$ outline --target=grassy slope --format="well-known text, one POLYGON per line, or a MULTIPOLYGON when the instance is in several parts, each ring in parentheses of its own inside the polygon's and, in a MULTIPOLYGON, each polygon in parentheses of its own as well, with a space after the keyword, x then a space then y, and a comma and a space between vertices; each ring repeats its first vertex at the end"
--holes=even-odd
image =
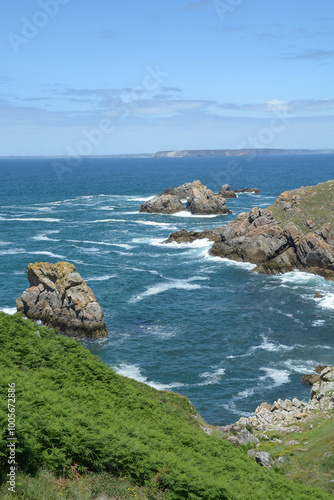
POLYGON ((272 443, 266 440, 262 440, 260 445, 257 449, 262 451, 266 451, 272 455, 275 459, 279 457, 284 457, 284 462, 282 466, 282 471, 289 477, 295 480, 299 480, 303 483, 316 487, 320 487, 329 493, 334 494, 334 482, 330 482, 334 477, 334 417, 323 416, 318 413, 313 420, 299 424, 301 432, 286 434, 280 434, 276 432, 267 432, 266 435, 271 438, 276 437, 284 443, 272 443), (298 444, 290 445, 286 444, 292 440, 298 442, 298 444))
POLYGON ((289 222, 293 222, 300 229, 305 233, 312 231, 321 231, 324 226, 329 226, 334 232, 334 179, 314 186, 310 186, 282 193, 278 199, 273 205, 269 207, 277 221, 285 224, 289 222), (291 209, 283 209, 283 200, 291 204, 291 209), (314 225, 311 230, 306 221, 314 218, 314 225))
MULTIPOLYGON (((41 467, 58 474, 70 474, 73 467, 80 472, 106 472, 116 477, 125 476, 134 483, 166 491, 166 498, 234 499, 281 499, 288 500, 332 498, 325 493, 292 482, 274 471, 260 468, 241 450, 215 436, 209 436, 198 428, 195 409, 186 398, 170 392, 157 391, 144 384, 119 376, 77 342, 21 318, 0 313, 0 365, 1 373, 0 388, 2 395, 0 406, 0 455, 2 480, 7 472, 7 410, 6 397, 8 384, 14 382, 16 386, 17 444, 17 460, 21 471, 35 475, 41 467)), ((22 479, 21 491, 25 487, 22 479)))

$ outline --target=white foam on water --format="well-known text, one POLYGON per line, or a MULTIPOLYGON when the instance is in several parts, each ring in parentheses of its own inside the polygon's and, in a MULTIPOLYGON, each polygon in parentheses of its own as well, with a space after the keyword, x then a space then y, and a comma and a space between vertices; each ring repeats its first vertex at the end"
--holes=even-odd
POLYGON ((13 255, 18 254, 27 253, 24 249, 18 248, 8 248, 10 249, 0 250, 0 255, 13 255))
POLYGON ((153 226, 157 226, 162 229, 168 229, 173 230, 178 228, 168 223, 163 223, 152 221, 132 221, 134 222, 141 225, 153 226))
POLYGON ((111 206, 102 206, 98 207, 94 207, 94 210, 97 210, 110 211, 114 210, 115 207, 111 206))
POLYGON ((17 312, 17 311, 16 307, 0 307, 0 311, 1 311, 7 314, 12 315, 17 312))
POLYGON ((262 334, 262 339, 263 339, 262 343, 258 346, 254 346, 251 348, 251 352, 253 352, 258 349, 262 349, 266 351, 271 352, 288 351, 292 350, 296 347, 294 346, 288 346, 283 344, 279 344, 275 342, 269 341, 267 337, 263 335, 262 334))
POLYGON ((211 372, 204 372, 198 376, 206 380, 197 384, 194 385, 198 386, 205 386, 220 383, 220 382, 224 375, 226 370, 223 368, 218 368, 211 372))
POLYGON ((63 221, 63 219, 49 218, 33 218, 29 217, 17 218, 19 217, 11 218, 6 218, 0 217, 0 220, 7 221, 15 221, 40 222, 51 222, 49 223, 55 222, 59 222, 63 221))
POLYGON ((260 378, 264 379, 263 380, 268 378, 272 379, 274 383, 273 387, 277 387, 284 384, 288 383, 290 381, 289 374, 288 370, 276 369, 278 368, 261 367, 260 370, 265 372, 265 376, 260 378))
POLYGON ((190 212, 186 210, 171 214, 167 214, 169 215, 177 217, 181 217, 200 218, 212 218, 223 215, 227 215, 225 214, 207 214, 203 215, 197 214, 193 214, 190 212))
POLYGON ((325 325, 326 323, 326 321, 324 320, 316 320, 311 323, 311 326, 316 327, 320 327, 325 325))
POLYGON ((179 249, 182 248, 194 248, 192 249, 199 248, 210 248, 212 245, 212 241, 206 238, 202 238, 204 239, 199 239, 192 242, 183 242, 179 243, 175 241, 173 241, 170 243, 166 244, 166 247, 169 248, 179 249))
POLYGON ((243 399, 248 397, 254 394, 256 387, 250 387, 252 388, 247 388, 242 391, 239 392, 235 398, 236 399, 243 399))
POLYGON ((110 218, 106 219, 103 219, 87 221, 79 221, 74 223, 79 224, 77 223, 85 224, 99 223, 116 222, 128 222, 128 221, 124 219, 119 219, 110 218))
POLYGON ((133 297, 127 302, 131 303, 135 303, 142 300, 155 295, 174 289, 180 289, 189 291, 190 290, 200 289, 202 286, 198 284, 193 283, 189 282, 193 280, 193 279, 188 280, 176 279, 168 282, 156 284, 150 287, 144 292, 133 297))
POLYGON ((57 230, 48 230, 50 231, 45 231, 37 234, 36 236, 32 237, 33 240, 38 241, 53 241, 58 242, 61 240, 57 239, 49 238, 48 234, 49 235, 53 234, 57 234, 61 231, 57 230))
POLYGON ((117 274, 112 274, 114 275, 107 275, 96 277, 92 277, 85 279, 86 282, 95 281, 105 281, 114 278, 118 276, 117 274))
POLYGON ((304 374, 312 373, 316 367, 319 363, 317 361, 313 360, 297 360, 289 359, 285 361, 284 361, 283 365, 291 372, 293 373, 304 374))
POLYGON ((140 237, 142 238, 134 238, 131 240, 133 243, 146 244, 154 246, 158 246, 163 248, 166 246, 161 244, 166 240, 159 238, 144 237, 140 237))
POLYGON ((327 293, 324 297, 319 299, 315 299, 320 307, 323 309, 325 309, 334 310, 334 293, 327 293))
POLYGON ((13 244, 12 242, 0 241, 0 246, 5 246, 13 244))
POLYGON ((118 374, 138 381, 146 384, 158 390, 169 390, 173 388, 185 386, 183 383, 173 382, 169 384, 163 384, 148 380, 147 377, 142 374, 142 368, 138 365, 122 363, 113 367, 118 374))
POLYGON ((307 284, 313 285, 318 282, 324 282, 325 278, 309 273, 304 272, 297 270, 283 274, 270 276, 272 279, 277 280, 286 285, 309 285, 307 284))
POLYGON ((129 250, 136 248, 132 245, 119 243, 112 243, 100 241, 82 240, 76 240, 68 239, 67 242, 85 244, 100 245, 105 246, 109 246, 123 248, 129 250))
POLYGON ((235 267, 251 271, 252 270, 256 267, 256 264, 254 264, 247 262, 240 262, 228 259, 224 257, 223 258, 218 256, 213 256, 209 254, 209 250, 206 250, 206 251, 202 253, 202 257, 209 261, 215 262, 219 262, 227 266, 235 267))
POLYGON ((143 202, 147 201, 151 199, 153 199, 157 196, 142 197, 138 196, 139 197, 134 196, 126 199, 129 201, 139 201, 143 202))
POLYGON ((32 251, 28 252, 24 252, 31 255, 46 255, 50 257, 62 259, 62 260, 66 259, 66 257, 62 255, 55 254, 51 252, 47 251, 32 251))

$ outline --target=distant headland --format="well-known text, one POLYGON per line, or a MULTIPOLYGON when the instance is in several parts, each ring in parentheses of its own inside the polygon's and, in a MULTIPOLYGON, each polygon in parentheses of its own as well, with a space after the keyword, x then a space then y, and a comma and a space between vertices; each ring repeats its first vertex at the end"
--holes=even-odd
MULTIPOLYGON (((291 155, 314 154, 334 154, 334 149, 281 149, 263 148, 261 149, 217 149, 181 150, 159 151, 155 153, 122 154, 104 155, 85 155, 83 156, 77 155, 81 158, 172 158, 195 157, 219 157, 242 156, 251 156, 268 155, 272 156, 277 155, 291 155)), ((23 159, 28 158, 32 159, 45 158, 61 158, 74 157, 70 155, 46 155, 32 156, 27 155, 13 156, 0 156, 0 159, 13 159, 18 158, 23 159)))

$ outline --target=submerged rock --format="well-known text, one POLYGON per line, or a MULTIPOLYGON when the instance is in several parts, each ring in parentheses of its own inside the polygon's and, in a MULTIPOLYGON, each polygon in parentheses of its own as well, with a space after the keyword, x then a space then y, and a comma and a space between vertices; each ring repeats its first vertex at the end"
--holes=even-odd
POLYGON ((45 325, 60 331, 67 335, 82 338, 100 338, 108 335, 101 308, 97 302, 94 294, 77 271, 75 266, 67 262, 60 262, 53 264, 46 262, 28 264, 27 275, 31 287, 25 290, 20 297, 16 300, 17 310, 20 314, 34 320, 40 320, 45 325))

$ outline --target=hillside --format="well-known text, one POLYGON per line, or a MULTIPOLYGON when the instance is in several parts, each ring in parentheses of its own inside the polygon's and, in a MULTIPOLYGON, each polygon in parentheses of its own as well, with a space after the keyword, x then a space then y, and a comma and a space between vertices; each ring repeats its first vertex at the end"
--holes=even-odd
MULTIPOLYGON (((62 498, 79 498, 66 489, 66 478, 82 474, 86 478, 107 473, 106 477, 130 481, 134 492, 140 487, 146 488, 148 498, 224 500, 240 499, 269 499, 299 500, 308 498, 317 499, 328 499, 333 497, 317 489, 309 488, 289 480, 277 471, 263 469, 248 457, 245 449, 238 448, 216 436, 205 434, 201 428, 202 421, 187 398, 170 392, 158 391, 144 384, 120 376, 77 342, 15 315, 10 316, 0 312, 0 340, 1 392, 6 395, 9 385, 15 384, 16 446, 16 458, 20 474, 15 493, 6 492, 6 482, 0 491, 1 498, 48 499, 51 492, 27 494, 27 474, 40 477, 42 469, 59 477, 62 482, 62 498)), ((6 397, 2 397, 0 418, 1 426, 0 454, 1 460, 1 480, 5 482, 8 469, 8 409, 6 397)), ((101 486, 96 493, 104 493, 101 486)))

